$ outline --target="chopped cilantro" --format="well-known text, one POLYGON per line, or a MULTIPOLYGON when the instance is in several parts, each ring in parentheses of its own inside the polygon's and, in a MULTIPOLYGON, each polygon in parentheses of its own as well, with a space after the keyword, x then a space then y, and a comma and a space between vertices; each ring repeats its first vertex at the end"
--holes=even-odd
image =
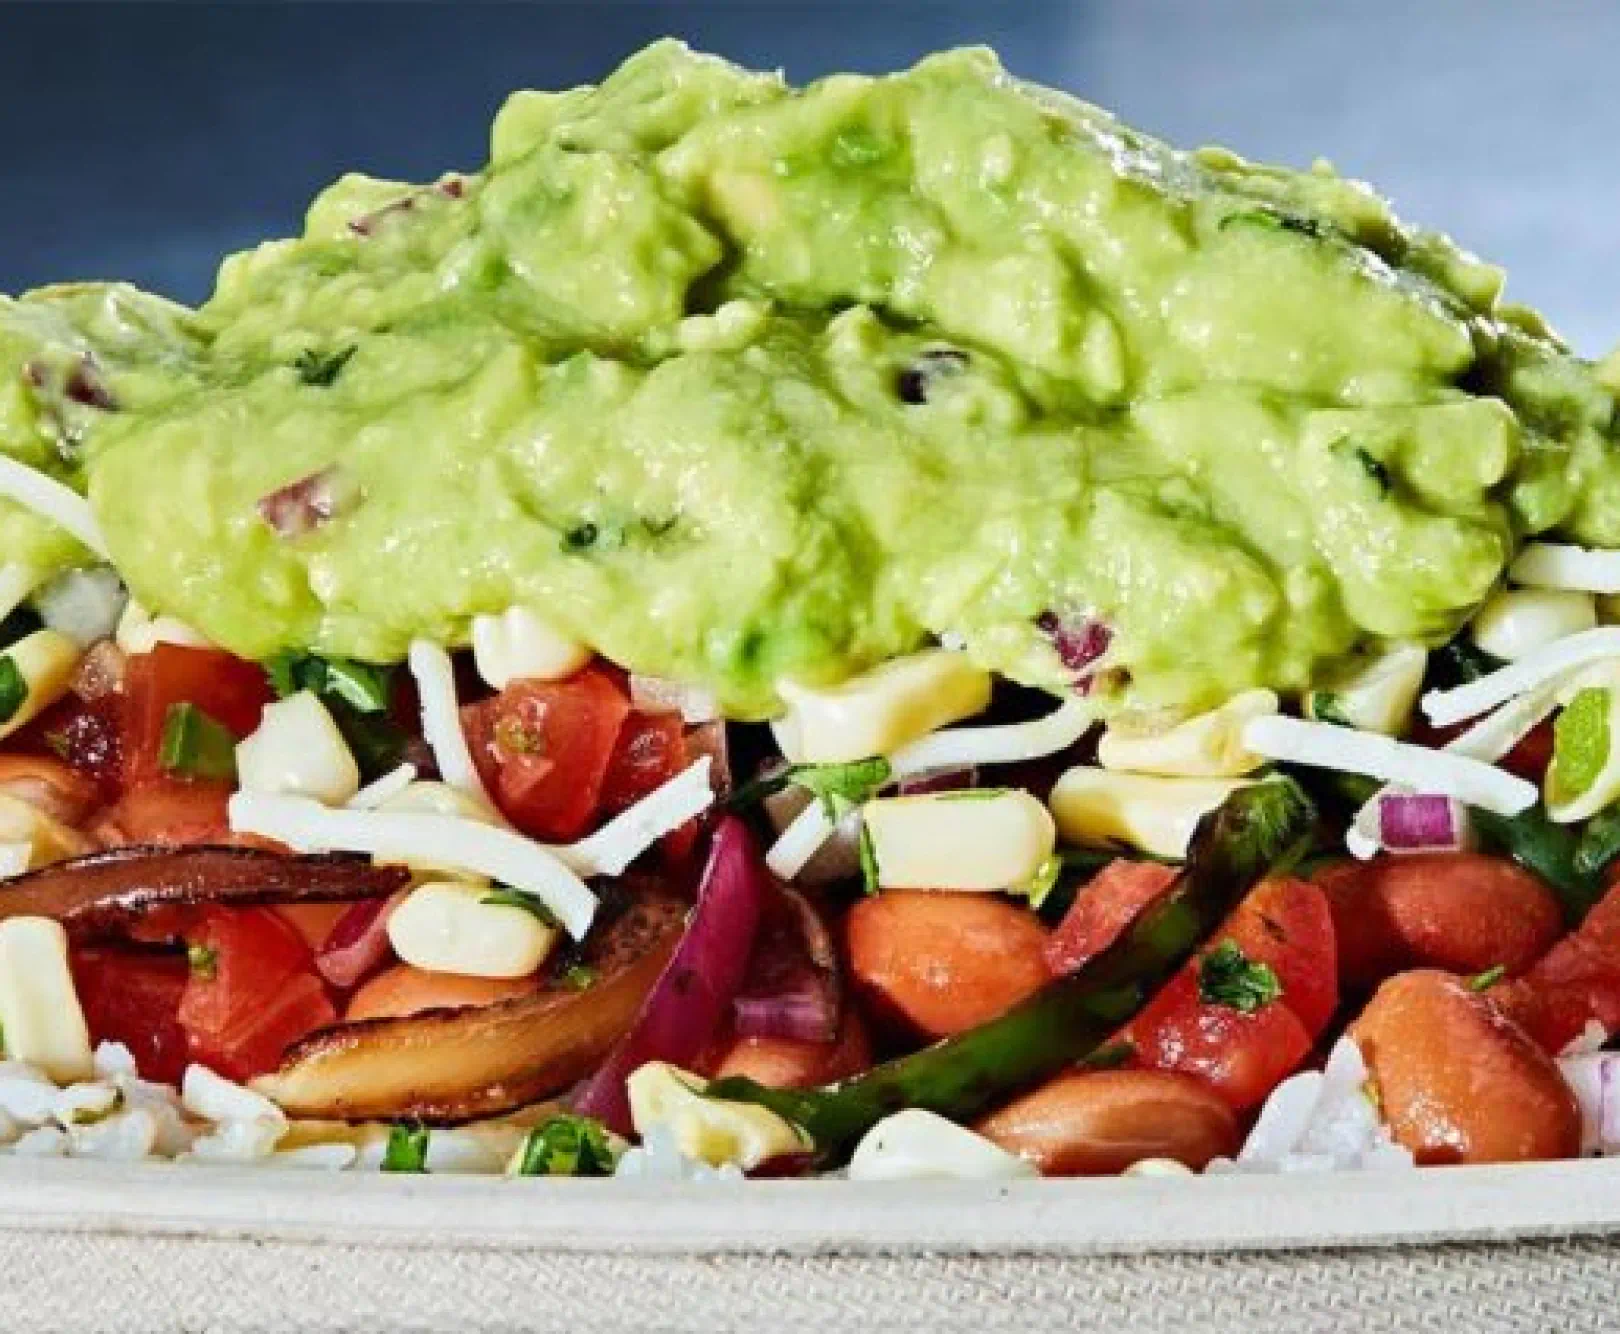
POLYGON ((315 387, 331 387, 357 350, 357 344, 352 344, 333 353, 323 354, 312 348, 304 350, 293 364, 303 384, 315 387))
POLYGON ((0 657, 0 723, 8 722, 15 717, 28 698, 27 682, 13 657, 8 654, 0 657))
POLYGON ((1573 858, 1574 869, 1581 874, 1593 875, 1601 873, 1620 855, 1620 804, 1607 808, 1592 818, 1582 831, 1573 858))
POLYGON ((859 859, 865 893, 870 895, 878 892, 880 887, 878 862, 874 844, 868 826, 862 821, 858 841, 859 859))
POLYGON ((1064 867, 1064 859, 1055 853, 1046 859, 1037 870, 1028 887, 1028 900, 1031 908, 1037 910, 1041 908, 1061 878, 1064 867))
POLYGON ((566 531, 562 539, 562 546, 565 551, 578 552, 588 550, 597 544, 600 532, 596 523, 584 522, 566 531))
POLYGON ((787 781, 809 791, 820 800, 830 818, 837 819, 849 806, 862 804, 889 781, 892 772, 888 761, 880 756, 868 759, 838 764, 793 766, 788 772, 787 781))
POLYGON ((1387 466, 1364 448, 1357 447, 1355 451, 1355 459, 1376 487, 1381 497, 1388 495, 1393 485, 1387 466))
POLYGON ((1484 992, 1501 980, 1505 974, 1505 966, 1499 964, 1468 979, 1467 984, 1470 990, 1477 992, 1484 992))
POLYGON ((1249 960, 1236 942, 1229 939, 1221 942, 1200 959, 1198 966, 1198 986, 1200 999, 1207 1004, 1217 1004, 1246 1013, 1251 1013, 1276 1000, 1282 993, 1281 984, 1274 970, 1267 964, 1249 960))
POLYGON ((559 924, 555 916, 540 899, 531 894, 507 887, 499 887, 482 897, 480 903, 488 905, 515 907, 530 913, 551 929, 557 929, 559 924))
POLYGON ((422 1173, 426 1171, 426 1162, 431 1133, 428 1127, 416 1121, 395 1123, 391 1128, 381 1166, 382 1172, 397 1173, 422 1173))
POLYGON ((1341 697, 1335 693, 1327 691, 1316 691, 1311 693, 1308 712, 1312 718, 1318 721, 1351 728, 1354 725, 1345 711, 1341 697))
POLYGON ((215 979, 218 971, 218 952, 213 947, 197 944, 188 945, 186 954, 190 976, 206 981, 215 979))
POLYGON ((191 702, 182 701, 170 705, 165 716, 158 757, 160 766, 165 772, 182 777, 210 780, 230 780, 236 778, 235 737, 227 728, 191 702))
POLYGON ((563 969, 558 976, 558 980, 563 986, 573 990, 584 991, 596 984, 600 977, 599 970, 589 965, 576 962, 563 969))
POLYGON ((616 1162, 606 1128, 593 1118, 565 1113, 552 1116, 536 1125, 529 1133, 520 1155, 518 1173, 523 1176, 554 1176, 599 1177, 611 1175, 616 1162))
POLYGON ((394 668, 369 664, 342 658, 325 658, 315 654, 286 652, 278 654, 265 662, 264 667, 276 693, 281 699, 305 689, 321 696, 336 696, 361 713, 383 712, 389 707, 394 668))

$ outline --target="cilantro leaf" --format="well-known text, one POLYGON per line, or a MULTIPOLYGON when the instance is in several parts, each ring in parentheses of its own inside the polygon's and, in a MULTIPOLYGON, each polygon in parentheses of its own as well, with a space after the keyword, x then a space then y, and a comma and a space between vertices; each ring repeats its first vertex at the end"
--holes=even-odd
POLYGON ((531 913, 550 929, 558 929, 560 924, 555 916, 540 899, 531 894, 507 887, 498 887, 480 899, 480 903, 487 905, 515 907, 531 913))
POLYGON ((615 1156, 605 1127, 594 1118, 565 1113, 554 1115, 539 1123, 530 1131, 521 1151, 517 1173, 523 1176, 554 1176, 599 1177, 612 1175, 615 1164, 615 1156))
POLYGON ((881 756, 847 763, 795 766, 788 771, 787 782, 810 791, 821 802, 830 819, 837 819, 848 806, 861 804, 883 787, 890 779, 892 771, 888 761, 881 756))
POLYGON ((879 867, 874 844, 868 826, 861 821, 858 842, 859 859, 865 892, 869 895, 878 894, 880 888, 879 867))
POLYGON ((431 1132, 427 1126, 415 1121, 395 1123, 391 1128, 381 1167, 382 1172, 399 1173, 422 1173, 426 1171, 426 1161, 431 1132))
POLYGON ((0 723, 9 722, 23 706, 28 696, 27 682, 12 656, 8 654, 0 657, 0 723))
POLYGON ((1205 1003, 1222 1005, 1245 1013, 1252 1013, 1279 998, 1282 993, 1281 983, 1275 971, 1267 964, 1249 960, 1235 941, 1229 939, 1221 942, 1200 960, 1198 966, 1198 986, 1200 999, 1205 1003))
POLYGON ((331 387, 357 351, 357 344, 351 344, 333 353, 324 354, 313 348, 306 349, 293 363, 302 383, 314 387, 331 387))
POLYGON ((182 777, 217 780, 230 780, 236 777, 235 737, 224 725, 190 702, 182 701, 170 705, 165 716, 158 757, 162 771, 182 777))

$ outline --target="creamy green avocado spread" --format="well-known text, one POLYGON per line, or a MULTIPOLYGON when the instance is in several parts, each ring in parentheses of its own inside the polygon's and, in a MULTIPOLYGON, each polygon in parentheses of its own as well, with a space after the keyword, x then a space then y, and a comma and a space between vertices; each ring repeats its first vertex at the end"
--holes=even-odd
MULTIPOLYGON (((1060 690, 1073 680, 1052 642, 1052 619, 1107 623, 1111 696, 1133 705, 1192 709, 1254 685, 1302 689, 1349 653, 1392 639, 1444 640, 1477 607, 1528 535, 1620 546, 1620 440, 1615 391, 1528 311, 1498 304, 1501 276, 1436 234, 1403 226, 1379 197, 1321 165, 1304 173, 1253 165, 1221 150, 1178 153, 1080 101, 1010 78, 984 50, 947 52, 893 77, 835 76, 799 90, 666 41, 635 56, 598 87, 515 94, 496 118, 489 166, 418 187, 348 175, 313 202, 304 235, 226 259, 211 300, 192 311, 117 284, 54 287, 0 303, 0 449, 85 491, 117 567, 140 600, 252 659, 289 647, 396 661, 414 636, 465 643, 471 617, 521 604, 628 668, 712 687, 736 718, 775 713, 777 681, 830 682, 941 637, 1016 680, 1060 690), (272 523, 265 500, 290 486, 296 522, 272 523)), ((7 502, 0 516, 4 559, 43 575, 90 558, 44 520, 7 502)))

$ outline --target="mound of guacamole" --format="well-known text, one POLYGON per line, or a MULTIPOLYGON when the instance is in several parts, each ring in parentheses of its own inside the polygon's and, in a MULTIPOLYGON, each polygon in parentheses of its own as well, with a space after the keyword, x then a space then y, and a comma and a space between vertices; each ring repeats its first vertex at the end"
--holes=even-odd
MULTIPOLYGON (((1050 627, 1090 619, 1111 627, 1109 689, 1126 705, 1191 710, 1252 686, 1304 689, 1349 653, 1392 639, 1444 640, 1492 588, 1527 535, 1620 546, 1620 438, 1615 391, 1528 311, 1499 304, 1501 275, 1436 234, 1404 226, 1377 195, 1319 165, 1306 173, 1253 165, 1221 149, 1179 153, 1079 101, 1011 78, 985 50, 947 52, 890 77, 835 76, 801 89, 667 42, 637 54, 597 87, 515 94, 496 117, 488 167, 417 186, 347 175, 313 202, 304 235, 227 258, 210 301, 193 311, 121 285, 65 285, 0 302, 0 448, 83 489, 134 595, 248 658, 290 648, 396 661, 414 636, 463 643, 471 617, 523 603, 620 664, 714 689, 735 718, 775 713, 777 681, 829 682, 942 636, 1013 679, 1059 690, 1071 683, 1050 627), (261 501, 308 479, 320 492, 310 523, 273 525, 261 501)), ((0 512, 4 558, 43 576, 91 557, 34 515, 8 504, 0 512)))

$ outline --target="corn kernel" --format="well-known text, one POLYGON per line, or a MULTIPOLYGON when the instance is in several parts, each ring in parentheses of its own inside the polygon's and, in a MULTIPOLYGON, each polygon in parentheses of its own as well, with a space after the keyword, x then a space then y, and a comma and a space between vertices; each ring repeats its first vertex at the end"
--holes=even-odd
POLYGON ((0 726, 0 739, 14 733, 66 694, 82 653, 73 638, 54 630, 41 629, 29 634, 8 648, 0 657, 12 661, 26 688, 26 694, 22 702, 0 726))
POLYGON ((430 971, 489 978, 520 978, 535 972, 556 943, 558 929, 523 907, 486 903, 488 889, 450 882, 428 882, 413 889, 388 918, 387 933, 394 950, 405 963, 430 971))
POLYGON ((238 776, 241 790, 274 792, 306 796, 330 805, 342 805, 355 795, 360 786, 360 773, 353 755, 326 706, 310 691, 301 691, 264 709, 260 726, 235 748, 238 776))
POLYGON ((806 687, 786 681, 777 688, 788 709, 772 726, 784 756, 792 763, 843 763, 888 753, 939 728, 981 712, 990 703, 991 681, 988 673, 972 664, 962 653, 938 648, 896 659, 833 687, 806 687))
POLYGON ((1265 761, 1245 748, 1241 739, 1244 725, 1252 718, 1279 711, 1278 695, 1265 688, 1242 692, 1214 710, 1192 717, 1169 729, 1157 732, 1134 732, 1112 725, 1099 740, 1098 761, 1106 769, 1167 776, 1204 777, 1236 777, 1254 771, 1265 761))
POLYGON ((66 933, 58 922, 42 917, 16 917, 0 922, 0 1026, 8 1058, 33 1064, 61 1085, 92 1078, 93 1062, 88 1030, 69 970, 66 933))
POLYGON ((504 689, 511 681, 520 679, 553 680, 567 678, 590 662, 592 650, 555 629, 527 608, 514 606, 499 616, 481 615, 473 619, 471 638, 475 666, 481 678, 493 689, 504 689))
POLYGON ((1108 847, 1122 843, 1153 855, 1174 858, 1183 858, 1201 816, 1221 805, 1232 792, 1248 784, 1236 779, 1184 778, 1120 773, 1081 765, 1066 772, 1052 790, 1049 802, 1059 830, 1066 840, 1084 845, 1108 847))
POLYGON ((872 800, 861 808, 876 864, 879 887, 976 891, 1019 889, 1029 885, 1054 850, 1056 833, 1051 814, 1036 798, 1020 790, 994 791, 968 790, 872 800))
POLYGON ((669 1128, 682 1154, 717 1167, 733 1164, 746 1171, 772 1158, 802 1153, 812 1147, 800 1131, 777 1113, 756 1104, 705 1098, 706 1081, 663 1061, 644 1064, 629 1077, 627 1085, 632 1121, 638 1134, 644 1136, 654 1125, 669 1128))

